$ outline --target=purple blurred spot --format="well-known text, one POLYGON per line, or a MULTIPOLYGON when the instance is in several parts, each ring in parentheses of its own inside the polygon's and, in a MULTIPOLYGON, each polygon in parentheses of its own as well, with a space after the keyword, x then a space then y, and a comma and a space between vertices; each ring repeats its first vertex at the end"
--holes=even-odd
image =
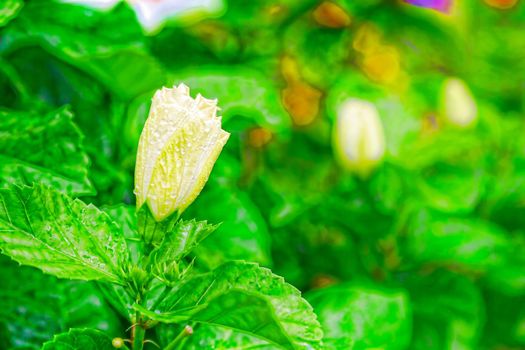
POLYGON ((416 6, 428 8, 436 10, 441 12, 448 13, 452 2, 452 0, 405 0, 405 2, 416 6))

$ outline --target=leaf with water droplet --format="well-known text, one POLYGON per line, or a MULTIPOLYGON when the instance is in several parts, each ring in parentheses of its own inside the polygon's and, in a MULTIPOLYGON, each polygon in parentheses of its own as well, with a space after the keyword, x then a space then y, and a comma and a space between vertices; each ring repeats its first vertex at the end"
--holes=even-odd
POLYGON ((87 177, 89 160, 82 146, 82 135, 72 119, 72 115, 68 107, 64 107, 43 115, 28 112, 0 111, 0 188, 5 187, 12 183, 31 185, 33 183, 42 183, 56 188, 65 193, 77 195, 94 195, 94 189, 87 177))
POLYGON ((193 220, 179 220, 172 230, 165 235, 161 243, 151 254, 154 264, 153 269, 156 273, 164 276, 171 275, 171 270, 174 264, 178 267, 177 263, 191 252, 200 242, 217 229, 218 225, 213 225, 209 224, 205 221, 199 221, 193 220))
POLYGON ((130 264, 130 260, 125 241, 120 229, 107 215, 92 205, 87 205, 79 200, 74 200, 51 188, 41 185, 17 187, 13 185, 6 189, 0 189, 0 251, 22 264, 36 267, 47 273, 63 278, 87 280, 101 280, 123 284, 130 264))
POLYGON ((180 323, 188 320, 209 325, 224 326, 260 339, 267 343, 283 349, 321 349, 322 331, 312 308, 301 296, 299 291, 285 282, 283 278, 275 275, 268 269, 260 267, 256 264, 243 262, 229 262, 206 274, 189 276, 171 289, 163 300, 157 300, 158 292, 147 296, 143 305, 150 306, 155 304, 155 312, 135 306, 152 319, 168 323, 180 323))

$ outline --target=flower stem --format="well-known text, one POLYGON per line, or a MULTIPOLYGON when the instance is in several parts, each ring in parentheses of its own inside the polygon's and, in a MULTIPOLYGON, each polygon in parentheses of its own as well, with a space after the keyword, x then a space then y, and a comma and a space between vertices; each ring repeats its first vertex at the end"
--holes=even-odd
POLYGON ((191 326, 187 325, 185 326, 184 326, 182 330, 176 337, 176 338, 165 347, 164 350, 175 350, 180 348, 180 345, 182 345, 182 341, 187 337, 193 334, 193 329, 191 326))
POLYGON ((132 350, 142 350, 143 348, 145 333, 146 330, 142 323, 143 322, 142 317, 142 315, 138 312, 136 312, 133 322, 131 337, 132 346, 132 350))
POLYGON ((180 217, 180 213, 177 211, 161 221, 156 221, 149 208, 145 205, 137 211, 137 220, 138 230, 140 233, 142 239, 146 244, 146 256, 161 242, 164 235, 172 229, 180 217))
POLYGON ((144 339, 145 335, 145 330, 140 324, 134 325, 133 336, 132 350, 142 350, 143 348, 144 339))

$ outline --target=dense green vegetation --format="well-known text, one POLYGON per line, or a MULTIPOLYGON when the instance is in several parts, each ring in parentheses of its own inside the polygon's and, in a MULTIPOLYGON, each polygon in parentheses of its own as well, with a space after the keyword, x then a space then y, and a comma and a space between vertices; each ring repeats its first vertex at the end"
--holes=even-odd
MULTIPOLYGON (((456 0, 445 13, 395 0, 291 0, 215 1, 214 11, 187 12, 156 26, 140 24, 132 7, 123 1, 105 10, 51 0, 8 0, 0 2, 0 251, 0 349, 111 349, 146 328, 144 349, 383 349, 523 349, 525 340, 525 3, 506 0, 456 0), (134 174, 139 140, 156 90, 184 83, 191 88, 190 95, 216 99, 224 130, 231 133, 201 194, 183 213, 161 221, 161 236, 146 204, 136 213, 134 174)), ((137 344, 125 343, 128 348, 141 349, 137 344)))

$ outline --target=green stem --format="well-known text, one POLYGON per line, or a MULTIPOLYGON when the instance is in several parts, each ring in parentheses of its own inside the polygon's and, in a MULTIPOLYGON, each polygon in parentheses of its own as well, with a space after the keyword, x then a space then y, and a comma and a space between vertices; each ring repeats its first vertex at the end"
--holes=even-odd
POLYGON ((180 213, 176 212, 161 221, 157 222, 147 206, 146 204, 137 211, 137 222, 139 231, 143 240, 146 244, 147 251, 145 255, 149 255, 149 252, 155 248, 161 242, 164 235, 172 229, 180 217, 180 213))
POLYGON ((176 337, 176 338, 165 347, 164 350, 175 350, 179 348, 179 346, 184 339, 189 336, 193 333, 193 329, 188 325, 185 325, 182 330, 176 337))
POLYGON ((143 348, 144 339, 145 335, 145 330, 140 324, 136 324, 134 327, 133 332, 133 337, 132 350, 142 350, 143 348))
POLYGON ((145 328, 143 327, 141 314, 137 311, 133 320, 133 325, 131 338, 132 342, 132 350, 142 350, 143 348, 144 341, 145 335, 145 328))

